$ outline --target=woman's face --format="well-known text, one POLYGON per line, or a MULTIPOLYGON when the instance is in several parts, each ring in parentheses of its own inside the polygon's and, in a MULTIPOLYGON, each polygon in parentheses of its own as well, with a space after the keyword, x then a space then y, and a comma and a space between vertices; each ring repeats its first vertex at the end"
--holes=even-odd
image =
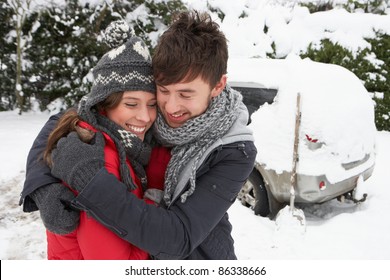
POLYGON ((155 120, 157 116, 157 106, 156 95, 148 92, 142 91, 125 91, 119 104, 114 108, 106 109, 106 114, 108 118, 126 130, 138 136, 142 140, 144 140, 145 134, 152 125, 155 120))

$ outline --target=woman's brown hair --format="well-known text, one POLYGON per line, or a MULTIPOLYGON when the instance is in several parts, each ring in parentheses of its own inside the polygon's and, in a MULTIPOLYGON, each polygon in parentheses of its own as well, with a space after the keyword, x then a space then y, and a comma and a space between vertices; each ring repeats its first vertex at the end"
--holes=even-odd
MULTIPOLYGON (((44 161, 50 166, 52 166, 51 153, 55 148, 58 142, 61 138, 67 136, 71 132, 76 131, 81 139, 85 142, 89 142, 95 134, 90 131, 85 129, 80 128, 77 124, 82 118, 78 114, 76 109, 72 108, 67 110, 64 114, 59 120, 54 130, 50 133, 45 150, 43 156, 44 161)), ((120 102, 122 100, 123 92, 119 92, 112 94, 104 100, 96 105, 96 108, 99 113, 104 112, 108 109, 115 108, 120 102)))

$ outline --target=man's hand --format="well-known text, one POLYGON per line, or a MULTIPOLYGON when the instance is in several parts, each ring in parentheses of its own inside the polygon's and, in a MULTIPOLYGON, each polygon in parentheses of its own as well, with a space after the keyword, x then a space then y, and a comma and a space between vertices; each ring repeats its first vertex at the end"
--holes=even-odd
POLYGON ((52 167, 51 171, 54 176, 60 178, 72 188, 79 192, 81 192, 84 188, 92 179, 101 168, 103 168, 105 163, 104 158, 104 151, 105 141, 103 135, 99 132, 95 133, 95 138, 89 143, 85 143, 80 140, 76 132, 71 132, 67 137, 63 137, 58 141, 56 149, 53 150, 52 155, 52 167))
POLYGON ((71 209, 67 206, 75 196, 72 191, 61 183, 56 183, 50 185, 44 186, 37 189, 33 192, 30 195, 37 205, 39 209, 41 218, 47 230, 48 230, 54 233, 62 235, 70 233, 78 227, 80 212, 71 209))

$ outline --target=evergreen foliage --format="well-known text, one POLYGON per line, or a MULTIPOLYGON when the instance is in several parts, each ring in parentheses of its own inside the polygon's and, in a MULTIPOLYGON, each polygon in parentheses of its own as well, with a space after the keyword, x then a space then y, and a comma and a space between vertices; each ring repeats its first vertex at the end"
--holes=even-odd
POLYGON ((307 7, 311 13, 319 12, 324 11, 331 10, 335 7, 340 7, 350 12, 355 12, 356 10, 360 10, 366 13, 380 14, 384 14, 385 10, 390 7, 390 2, 387 0, 349 0, 345 3, 339 3, 341 4, 336 3, 332 0, 326 0, 322 1, 318 1, 298 3, 303 7, 307 7))
POLYGON ((104 47, 97 40, 97 34, 95 32, 93 24, 90 24, 89 19, 94 11, 84 7, 78 6, 77 0, 71 0, 66 2, 66 7, 60 9, 57 7, 51 7, 34 14, 34 17, 38 18, 40 25, 33 35, 31 46, 26 52, 26 57, 29 61, 31 66, 25 73, 26 78, 25 82, 27 85, 25 91, 29 96, 35 96, 39 102, 42 110, 51 102, 60 97, 64 97, 68 105, 73 104, 89 91, 91 84, 90 80, 86 77, 91 67, 93 67, 104 52, 104 47))
MULTIPOLYGON (((108 49, 106 45, 101 42, 100 34, 113 20, 124 19, 132 26, 138 36, 142 37, 152 50, 156 43, 157 36, 151 36, 158 31, 158 27, 169 24, 174 11, 184 10, 185 6, 178 0, 145 0, 124 1, 116 0, 110 2, 104 1, 97 5, 92 6, 87 3, 83 7, 80 1, 74 0, 66 0, 61 7, 57 5, 42 7, 30 15, 23 27, 25 34, 31 33, 30 41, 23 54, 24 66, 22 77, 22 86, 27 108, 31 105, 29 101, 32 96, 39 102, 41 110, 45 110, 50 103, 58 98, 63 98, 66 108, 74 105, 81 97, 89 92, 92 85, 92 76, 90 71, 101 57, 108 49), (138 18, 131 15, 137 10, 138 18)), ((12 58, 15 52, 14 42, 12 40, 6 41, 7 33, 11 32, 13 27, 9 25, 13 11, 7 7, 6 0, 1 0, 1 17, 5 23, 0 32, 3 47, 0 53, 0 66, 3 74, 0 78, 0 110, 8 110, 13 109, 16 101, 13 94, 15 86, 15 62, 12 58)))
POLYGON ((322 1, 314 2, 315 3, 308 2, 300 3, 300 6, 305 7, 306 7, 309 9, 310 13, 325 11, 333 9, 333 0, 327 0, 329 1, 324 0, 326 1, 322 1))
POLYGON ((384 14, 385 11, 389 6, 390 5, 388 0, 348 0, 348 2, 342 6, 346 9, 346 10, 352 12, 358 9, 362 10, 366 13, 380 14, 384 14))
POLYGON ((6 0, 0 0, 0 17, 2 20, 2 25, 0 29, 0 96, 0 111, 12 110, 15 102, 15 95, 13 94, 15 90, 16 65, 14 59, 13 61, 12 56, 15 52, 15 47, 13 43, 9 37, 9 33, 13 30, 13 26, 11 24, 11 18, 13 14, 12 10, 8 5, 6 0))
POLYGON ((378 60, 383 62, 382 64, 378 65, 373 73, 375 74, 373 79, 368 79, 365 85, 367 89, 371 92, 378 93, 374 95, 374 99, 376 102, 376 107, 375 112, 377 129, 390 131, 390 62, 390 35, 386 34, 378 34, 376 38, 368 40, 371 44, 372 50, 378 60))
POLYGON ((134 3, 137 7, 144 7, 146 12, 145 16, 143 20, 139 19, 135 19, 129 22, 132 24, 136 34, 141 37, 150 48, 152 54, 157 42, 151 39, 149 35, 158 32, 158 27, 163 26, 168 26, 171 21, 172 16, 179 11, 183 11, 187 9, 180 0, 168 0, 162 1, 146 0, 136 0, 134 1, 129 1, 134 3))

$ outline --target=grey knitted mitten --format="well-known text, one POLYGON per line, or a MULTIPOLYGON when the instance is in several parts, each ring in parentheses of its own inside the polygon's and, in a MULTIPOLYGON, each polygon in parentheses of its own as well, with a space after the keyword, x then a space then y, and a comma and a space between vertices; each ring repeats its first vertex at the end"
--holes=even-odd
POLYGON ((59 182, 54 184, 48 185, 37 189, 33 192, 30 195, 37 205, 39 209, 41 218, 47 230, 60 235, 68 234, 76 229, 79 223, 79 217, 80 215, 78 211, 73 210, 66 206, 67 202, 70 202, 75 196, 72 191, 59 182))
POLYGON ((163 203, 163 199, 164 193, 163 191, 159 189, 150 188, 146 190, 144 194, 144 198, 150 199, 150 200, 154 201, 157 205, 161 205, 163 203))
POLYGON ((76 132, 71 132, 67 137, 63 137, 58 141, 56 149, 53 150, 52 155, 52 167, 51 171, 54 176, 61 179, 67 183, 71 188, 81 192, 84 188, 92 179, 101 168, 103 168, 105 163, 104 152, 105 141, 103 135, 99 132, 95 133, 95 138, 89 143, 85 143, 81 140, 79 138, 76 132))

